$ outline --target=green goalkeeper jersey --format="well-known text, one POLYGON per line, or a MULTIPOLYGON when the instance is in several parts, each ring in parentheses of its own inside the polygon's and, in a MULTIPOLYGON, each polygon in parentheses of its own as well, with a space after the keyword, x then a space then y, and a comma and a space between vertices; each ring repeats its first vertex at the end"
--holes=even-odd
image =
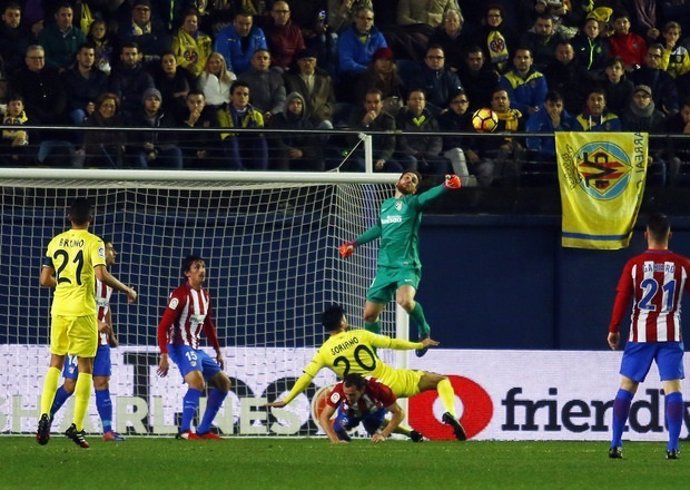
POLYGON ((441 185, 428 190, 420 195, 404 195, 398 198, 392 197, 382 202, 380 210, 378 223, 356 238, 355 244, 359 246, 380 237, 380 242, 378 262, 378 267, 407 268, 417 268, 421 267, 419 256, 419 231, 423 210, 434 200, 441 196, 447 190, 441 185))

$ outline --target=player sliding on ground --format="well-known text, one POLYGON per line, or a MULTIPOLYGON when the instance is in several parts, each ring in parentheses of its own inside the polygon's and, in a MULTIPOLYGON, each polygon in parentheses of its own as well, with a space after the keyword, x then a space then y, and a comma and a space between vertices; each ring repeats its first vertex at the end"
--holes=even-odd
POLYGON ((464 429, 456 417, 455 406, 455 394, 449 379, 444 375, 418 370, 392 368, 380 360, 375 352, 375 348, 389 348, 399 350, 408 350, 426 348, 439 345, 440 343, 428 337, 417 343, 375 334, 363 329, 350 330, 343 308, 339 305, 333 304, 322 313, 322 324, 330 335, 314 356, 285 398, 266 404, 266 406, 282 408, 308 387, 311 381, 323 367, 328 367, 341 379, 351 373, 374 377, 389 387, 398 398, 409 397, 421 392, 436 389, 445 411, 442 417, 442 421, 453 428, 455 436, 458 440, 466 440, 466 435, 464 429))
POLYGON ((389 387, 374 378, 367 379, 356 373, 349 373, 343 380, 332 387, 327 393, 325 406, 318 416, 320 424, 326 434, 333 443, 346 443, 352 441, 348 432, 362 423, 365 429, 370 436, 372 443, 379 443, 385 441, 393 432, 405 434, 415 442, 421 442, 424 438, 419 432, 401 428, 400 424, 405 417, 405 413, 398 403, 395 395, 389 387), (391 419, 387 422, 385 418, 386 412, 391 412, 391 419), (332 422, 331 418, 335 413, 336 417, 332 422))
MULTIPOLYGON (((421 264, 419 256, 419 230, 423 211, 429 204, 442 195, 449 189, 460 189, 461 179, 455 175, 447 175, 444 184, 432 188, 418 196, 415 195, 422 178, 417 171, 409 170, 403 173, 397 183, 394 197, 385 200, 381 205, 378 223, 352 241, 345 243, 339 247, 339 253, 344 259, 353 254, 356 247, 367 243, 380 237, 380 241, 377 270, 375 278, 367 293, 364 311, 364 325, 367 330, 376 333, 380 332, 379 315, 394 295, 397 303, 412 317, 417 326, 419 339, 428 338, 430 334, 430 327, 425 317, 422 305, 414 299, 421 277, 421 264)), ((424 355, 427 349, 416 349, 416 354, 419 358, 424 355)))

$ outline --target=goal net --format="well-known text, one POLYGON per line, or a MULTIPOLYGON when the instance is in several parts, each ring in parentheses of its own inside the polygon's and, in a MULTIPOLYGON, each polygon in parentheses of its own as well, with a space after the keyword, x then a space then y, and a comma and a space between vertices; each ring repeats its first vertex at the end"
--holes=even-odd
MULTIPOLYGON (((124 295, 114 292, 111 301, 113 323, 121 346, 112 350, 111 390, 115 430, 124 434, 155 435, 176 433, 185 389, 176 367, 163 379, 156 375, 158 356, 156 329, 169 293, 184 280, 179 267, 184 256, 196 253, 207 262, 207 287, 212 297, 214 317, 233 389, 215 423, 224 434, 251 435, 310 435, 319 430, 311 416, 310 401, 319 388, 336 381, 331 371, 321 373, 306 392, 275 417, 260 406, 287 391, 325 337, 318 317, 329 302, 343 303, 353 327, 360 327, 366 289, 375 274, 377 244, 363 246, 349 260, 341 260, 336 247, 374 225, 381 200, 392 195, 395 175, 362 175, 287 173, 145 172, 29 169, 16 172, 1 170, 2 211, 0 217, 5 278, 0 284, 0 354, 4 368, 0 373, 0 433, 34 433, 43 378, 48 364, 51 291, 37 284, 41 263, 49 238, 69 227, 65 214, 73 197, 86 195, 96 207, 91 231, 113 242, 119 254, 111 272, 123 282, 136 287, 140 300, 129 306, 124 295)), ((72 404, 70 400, 55 417, 54 431, 65 430, 71 421, 72 404)), ((383 318, 383 332, 395 336, 395 312, 391 304, 383 318)), ((101 431, 93 397, 86 426, 87 432, 101 431)), ((385 361, 399 365, 400 359, 382 351, 385 361)))

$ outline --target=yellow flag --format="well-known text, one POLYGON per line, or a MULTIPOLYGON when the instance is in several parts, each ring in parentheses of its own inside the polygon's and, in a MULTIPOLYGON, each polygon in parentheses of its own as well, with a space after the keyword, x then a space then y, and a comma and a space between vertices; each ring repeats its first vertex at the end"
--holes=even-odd
POLYGON ((562 209, 562 247, 615 250, 628 247, 644 192, 648 156, 648 133, 557 132, 555 136, 562 209))

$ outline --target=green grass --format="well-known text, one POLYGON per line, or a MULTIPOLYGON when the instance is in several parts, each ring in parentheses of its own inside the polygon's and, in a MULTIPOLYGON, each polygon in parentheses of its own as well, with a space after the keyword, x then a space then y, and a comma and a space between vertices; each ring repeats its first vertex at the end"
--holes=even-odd
POLYGON ((606 442, 425 442, 419 445, 408 441, 388 441, 377 446, 361 439, 347 445, 332 445, 325 439, 251 439, 229 438, 223 441, 179 441, 171 439, 131 438, 121 443, 103 443, 94 436, 90 437, 91 449, 83 450, 59 435, 54 435, 48 445, 41 447, 30 437, 0 437, 0 488, 99 489, 165 488, 175 490, 188 488, 279 489, 404 489, 513 488, 537 489, 584 488, 588 489, 667 488, 683 488, 690 480, 690 460, 666 461, 663 443, 626 443, 624 450, 625 460, 608 460, 606 442))

